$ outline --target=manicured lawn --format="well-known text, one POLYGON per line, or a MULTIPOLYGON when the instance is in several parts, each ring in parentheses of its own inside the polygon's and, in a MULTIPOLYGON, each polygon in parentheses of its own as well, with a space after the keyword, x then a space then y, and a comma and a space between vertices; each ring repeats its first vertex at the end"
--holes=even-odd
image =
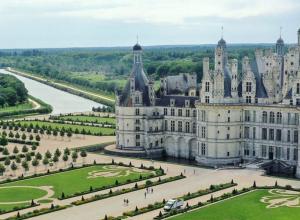
POLYGON ((61 196, 62 192, 64 192, 65 196, 71 195, 77 192, 89 191, 91 185, 94 188, 99 188, 104 186, 111 185, 115 184, 116 179, 120 183, 125 183, 129 179, 138 179, 140 175, 147 176, 151 174, 150 171, 133 168, 115 166, 107 165, 109 166, 98 165, 94 165, 96 166, 87 167, 79 169, 68 171, 46 176, 4 184, 6 186, 52 186, 55 193, 53 197, 57 198, 61 196))
POLYGON ((32 109, 33 107, 32 103, 28 102, 24 102, 26 103, 19 104, 15 106, 6 107, 2 108, 0 106, 0 112, 4 112, 17 111, 21 110, 32 109))
POLYGON ((1 204, 0 206, 0 210, 3 211, 11 211, 15 209, 13 208, 21 208, 26 206, 27 207, 31 204, 29 203, 19 203, 17 204, 11 204, 7 205, 1 204))
POLYGON ((59 118, 62 120, 84 122, 103 123, 115 124, 115 118, 102 117, 96 116, 88 116, 74 115, 72 116, 60 116, 59 118))
POLYGON ((282 206, 275 208, 267 208, 267 204, 260 201, 262 197, 272 195, 266 190, 258 190, 256 191, 227 200, 202 208, 183 214, 170 218, 173 220, 223 220, 298 220, 300 216, 300 207, 294 207, 282 206))
POLYGON ((8 188, 2 187, 0 187, 0 203, 3 202, 13 202, 26 201, 30 201, 31 199, 35 199, 40 198, 48 194, 47 193, 46 191, 41 189, 24 187, 25 188, 15 187, 8 188))
POLYGON ((115 129, 103 127, 96 127, 92 126, 78 125, 66 124, 56 123, 44 121, 36 121, 32 120, 34 121, 20 121, 20 124, 23 125, 28 124, 26 125, 33 124, 33 126, 34 126, 38 124, 40 127, 44 126, 48 127, 50 126, 53 128, 57 128, 59 129, 63 127, 67 130, 70 128, 73 132, 74 132, 76 128, 80 131, 84 129, 85 129, 86 132, 90 131, 93 134, 97 134, 101 132, 103 136, 104 135, 112 135, 115 129))

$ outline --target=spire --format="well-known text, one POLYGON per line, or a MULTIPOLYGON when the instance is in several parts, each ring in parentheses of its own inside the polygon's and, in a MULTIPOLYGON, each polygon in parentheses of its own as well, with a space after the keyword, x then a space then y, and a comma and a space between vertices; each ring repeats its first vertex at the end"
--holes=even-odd
POLYGON ((221 26, 221 39, 223 39, 223 33, 224 29, 223 31, 223 26, 221 26))
POLYGON ((282 31, 282 26, 280 26, 280 37, 281 39, 282 31))

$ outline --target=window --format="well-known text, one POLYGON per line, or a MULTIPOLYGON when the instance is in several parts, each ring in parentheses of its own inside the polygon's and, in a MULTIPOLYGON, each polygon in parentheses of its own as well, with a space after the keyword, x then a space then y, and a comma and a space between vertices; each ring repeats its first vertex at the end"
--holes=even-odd
POLYGON ((139 101, 139 96, 136 96, 135 99, 135 103, 137 103, 138 105, 139 101))
POLYGON ((269 129, 269 140, 274 140, 274 129, 269 129))
POLYGON ((196 117, 197 115, 197 111, 195 110, 193 110, 193 117, 196 117))
POLYGON ((246 96, 246 103, 251 103, 251 96, 246 96))
POLYGON ((171 112, 171 116, 174 116, 175 115, 175 111, 172 107, 171 112))
POLYGON ((275 116, 274 112, 270 112, 269 124, 270 123, 275 123, 275 116))
POLYGON ((140 131, 140 127, 136 127, 136 131, 140 131))
POLYGON ((298 97, 296 100, 296 105, 299 106, 300 104, 300 99, 298 97))
POLYGON ((282 122, 282 113, 281 112, 277 112, 277 124, 281 124, 282 122))
POLYGON ((202 156, 206 155, 206 147, 205 143, 201 143, 201 154, 202 156))
POLYGON ((245 120, 246 122, 250 122, 250 112, 251 111, 247 110, 245 112, 245 120))
POLYGON ((165 120, 165 129, 167 132, 168 128, 168 122, 169 121, 165 120))
POLYGON ((205 92, 209 92, 210 88, 210 83, 209 82, 205 82, 205 92))
POLYGON ((136 139, 140 139, 140 135, 137 134, 136 137, 136 139))
POLYGON ((175 121, 171 121, 171 131, 174 132, 175 130, 175 121))
POLYGON ((267 140, 267 128, 262 128, 262 140, 267 140))
POLYGON ((264 159, 267 155, 267 147, 264 145, 263 144, 261 150, 262 150, 261 154, 262 152, 262 157, 264 157, 264 159))
POLYGON ((190 131, 190 124, 191 123, 187 122, 185 124, 185 129, 186 133, 189 133, 190 131))
POLYGON ((228 117, 227 121, 230 122, 230 117, 228 117))
POLYGON ((282 135, 281 129, 277 129, 276 132, 276 141, 281 141, 281 133, 282 135))
POLYGON ((256 111, 253 111, 253 122, 256 122, 256 111))
POLYGON ((182 116, 182 109, 178 109, 178 116, 182 116))
POLYGON ((289 160, 290 160, 290 148, 287 148, 286 159, 289 160))
POLYGON ((256 127, 253 127, 253 131, 252 138, 255 139, 256 139, 256 127))
POLYGON ((190 110, 188 108, 186 111, 186 117, 190 117, 190 110))
POLYGON ((298 159, 298 149, 296 148, 294 148, 294 153, 293 151, 294 154, 293 159, 297 161, 298 159))
POLYGON ((196 123, 193 123, 193 128, 192 128, 194 135, 196 132, 196 123))
POLYGON ((140 120, 138 119, 136 119, 136 124, 140 124, 140 120))
POLYGON ((294 133, 294 143, 298 143, 298 130, 295 130, 294 133))
POLYGON ((230 134, 226 134, 228 135, 226 137, 228 141, 230 138, 230 134))
POLYGON ((245 127, 244 134, 244 138, 248 139, 249 137, 249 127, 245 127))
POLYGON ((136 141, 136 146, 140 146, 140 142, 136 141))
POLYGON ((158 146, 158 143, 160 142, 156 141, 155 142, 155 146, 158 146))
POLYGON ((291 113, 288 113, 288 124, 292 123, 291 122, 291 113))
POLYGON ((294 124, 297 125, 299 124, 299 114, 297 113, 295 113, 295 119, 294 124))
POLYGON ((246 82, 246 92, 251 92, 252 90, 252 83, 250 82, 246 82))
POLYGON ((206 128, 205 127, 201 127, 201 138, 206 138, 206 128))
POLYGON ((178 132, 182 132, 182 121, 178 121, 178 132))
POLYGON ((291 141, 290 130, 288 130, 287 133, 287 142, 290 142, 291 141))
POLYGON ((138 109, 136 109, 135 112, 136 115, 140 115, 140 110, 138 109))
POLYGON ((205 103, 209 103, 209 96, 205 96, 205 103))
POLYGON ((276 159, 280 159, 281 157, 281 147, 276 147, 275 151, 275 155, 276 159))
POLYGON ((249 146, 247 145, 245 145, 244 151, 244 155, 246 156, 250 156, 249 155, 250 150, 249 152, 249 146))
POLYGON ((262 117, 262 121, 263 123, 267 123, 267 112, 265 111, 263 111, 262 117))
POLYGON ((296 85, 297 89, 296 87, 296 93, 299 94, 300 94, 300 83, 297 83, 297 87, 296 85))
POLYGON ((166 108, 164 108, 164 114, 165 116, 168 115, 168 109, 166 108))

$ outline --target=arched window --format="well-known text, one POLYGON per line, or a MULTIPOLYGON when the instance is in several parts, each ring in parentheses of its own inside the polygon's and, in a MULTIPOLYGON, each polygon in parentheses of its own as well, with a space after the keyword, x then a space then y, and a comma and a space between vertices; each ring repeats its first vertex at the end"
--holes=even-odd
POLYGON ((271 123, 275 123, 275 116, 274 112, 270 112, 270 116, 269 121, 271 123))
POLYGON ((282 113, 281 112, 277 112, 277 124, 281 124, 282 122, 282 113))
POLYGON ((263 123, 267 123, 267 112, 265 111, 263 111, 262 117, 262 121, 263 123))

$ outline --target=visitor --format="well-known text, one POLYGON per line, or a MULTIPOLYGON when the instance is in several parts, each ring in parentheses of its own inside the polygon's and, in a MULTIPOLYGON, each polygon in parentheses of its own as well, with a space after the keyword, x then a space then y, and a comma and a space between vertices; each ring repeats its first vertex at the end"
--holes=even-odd
POLYGON ((153 188, 151 188, 151 192, 153 195, 153 188))
POLYGON ((147 193, 145 191, 144 196, 146 200, 146 197, 147 193))

